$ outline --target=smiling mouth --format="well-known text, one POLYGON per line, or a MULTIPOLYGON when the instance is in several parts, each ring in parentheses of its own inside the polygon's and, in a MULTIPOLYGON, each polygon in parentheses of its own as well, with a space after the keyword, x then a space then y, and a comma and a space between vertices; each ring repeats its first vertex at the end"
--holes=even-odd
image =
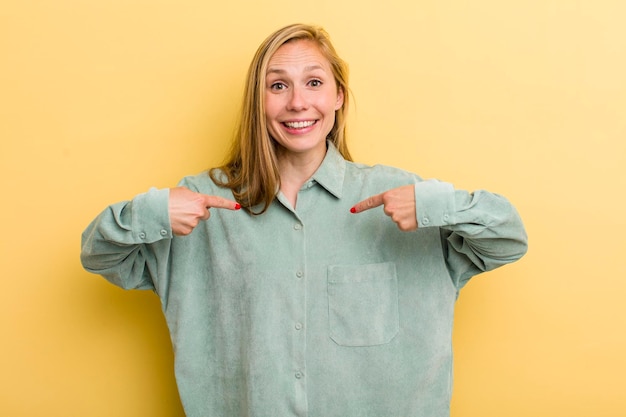
POLYGON ((306 121, 290 122, 283 122, 283 125, 291 129, 303 129, 311 126, 315 124, 317 122, 314 120, 310 121, 306 121))

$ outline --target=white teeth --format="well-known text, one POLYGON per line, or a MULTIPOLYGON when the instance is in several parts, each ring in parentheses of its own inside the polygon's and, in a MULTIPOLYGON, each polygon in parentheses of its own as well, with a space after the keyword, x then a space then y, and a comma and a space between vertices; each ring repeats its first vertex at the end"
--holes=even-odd
POLYGON ((283 123, 288 127, 291 128, 300 129, 311 126, 316 122, 314 121, 300 121, 298 122, 287 122, 283 123))

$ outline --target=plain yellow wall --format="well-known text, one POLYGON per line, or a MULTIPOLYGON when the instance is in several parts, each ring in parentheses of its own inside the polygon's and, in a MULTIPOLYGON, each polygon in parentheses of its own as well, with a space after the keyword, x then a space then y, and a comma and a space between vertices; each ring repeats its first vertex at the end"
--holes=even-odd
POLYGON ((351 116, 350 145, 358 161, 394 165, 468 189, 485 188, 507 195, 520 210, 530 235, 530 251, 522 261, 473 280, 460 295, 455 324, 455 381, 452 417, 625 416, 626 286, 626 3, 622 0, 461 0, 232 1, 181 0, 4 0, 0 9, 0 163, 1 169, 0 416, 182 417, 174 380, 171 346, 156 296, 148 292, 125 292, 82 270, 79 261, 80 232, 105 205, 131 197, 153 186, 166 187, 221 160, 228 145, 248 63, 258 44, 275 28, 297 21, 326 26, 340 52, 349 63, 356 106, 351 116))

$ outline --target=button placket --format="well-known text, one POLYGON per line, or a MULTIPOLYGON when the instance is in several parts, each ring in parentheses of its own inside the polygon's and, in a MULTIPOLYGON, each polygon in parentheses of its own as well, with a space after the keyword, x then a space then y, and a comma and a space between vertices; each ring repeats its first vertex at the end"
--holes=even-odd
POLYGON ((293 377, 296 387, 294 409, 299 410, 299 414, 305 415, 307 409, 306 374, 305 376, 306 364, 306 331, 304 331, 306 324, 307 297, 306 292, 306 246, 305 242, 306 238, 306 229, 303 221, 296 221, 293 225, 293 252, 295 269, 292 273, 294 289, 293 295, 292 314, 292 327, 291 327, 293 347, 292 366, 293 377))

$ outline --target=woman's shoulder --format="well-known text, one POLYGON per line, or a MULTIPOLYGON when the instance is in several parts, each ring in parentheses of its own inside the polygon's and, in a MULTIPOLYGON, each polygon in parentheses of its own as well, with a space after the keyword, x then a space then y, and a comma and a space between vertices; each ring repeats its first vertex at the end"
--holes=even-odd
POLYGON ((212 170, 205 170, 201 172, 183 177, 179 183, 179 186, 184 186, 194 191, 201 193, 210 195, 231 194, 228 188, 218 186, 215 182, 210 174, 212 174, 218 179, 225 179, 225 174, 217 168, 212 170))
POLYGON ((421 181, 421 177, 415 173, 393 166, 382 164, 377 164, 371 165, 358 162, 346 162, 346 171, 349 176, 359 177, 364 178, 377 179, 385 181, 391 181, 395 180, 404 181, 408 180, 413 181, 421 181))

